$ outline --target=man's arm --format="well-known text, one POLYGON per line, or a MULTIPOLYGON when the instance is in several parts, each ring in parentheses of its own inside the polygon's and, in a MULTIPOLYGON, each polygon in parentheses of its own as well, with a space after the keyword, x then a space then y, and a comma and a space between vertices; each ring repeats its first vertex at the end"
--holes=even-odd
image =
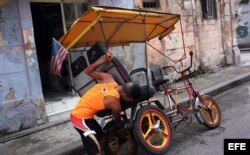
POLYGON ((110 109, 112 110, 112 114, 115 120, 115 123, 119 123, 121 119, 120 112, 121 114, 122 109, 120 104, 120 100, 114 97, 110 96, 108 98, 107 96, 104 100, 104 102, 105 108, 110 109))
POLYGON ((92 64, 87 67, 87 68, 83 71, 87 74, 93 78, 93 79, 98 80, 103 83, 106 83, 114 81, 113 77, 111 77, 113 76, 107 73, 96 71, 97 68, 103 64, 111 61, 112 57, 112 53, 113 52, 109 51, 107 52, 106 52, 105 56, 99 59, 92 64))
POLYGON ((113 103, 112 110, 112 114, 114 118, 115 122, 115 123, 119 123, 121 120, 121 114, 120 116, 121 110, 121 106, 119 101, 118 103, 114 104, 113 103))

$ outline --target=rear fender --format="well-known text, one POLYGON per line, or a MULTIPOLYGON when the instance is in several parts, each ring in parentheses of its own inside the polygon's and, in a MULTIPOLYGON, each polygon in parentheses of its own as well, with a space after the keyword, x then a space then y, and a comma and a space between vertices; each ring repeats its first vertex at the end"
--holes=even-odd
POLYGON ((136 116, 137 112, 141 107, 150 105, 154 105, 158 107, 162 110, 165 110, 165 108, 161 103, 159 100, 155 99, 156 100, 151 100, 138 103, 137 105, 132 107, 131 110, 131 116, 130 114, 131 118, 131 121, 134 121, 136 116))
POLYGON ((201 106, 200 101, 198 97, 196 97, 194 101, 194 106, 195 112, 194 113, 197 120, 200 124, 203 124, 204 123, 203 120, 200 115, 200 108, 199 107, 201 106))

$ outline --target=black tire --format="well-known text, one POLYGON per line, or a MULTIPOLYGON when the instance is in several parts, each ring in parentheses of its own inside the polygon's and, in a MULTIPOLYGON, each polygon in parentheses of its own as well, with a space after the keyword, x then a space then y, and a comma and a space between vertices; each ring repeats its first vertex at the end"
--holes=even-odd
POLYGON ((147 105, 149 106, 144 106, 137 111, 136 117, 133 125, 133 129, 134 137, 136 141, 141 147, 143 149, 151 154, 160 155, 160 154, 164 154, 169 151, 172 141, 172 133, 169 119, 166 115, 161 109, 157 107, 152 105, 147 105), (155 126, 155 129, 151 128, 155 126), (158 138, 155 136, 159 136, 158 138))
POLYGON ((209 109, 201 107, 201 108, 198 113, 198 114, 202 120, 202 121, 204 125, 205 126, 210 129, 214 129, 221 125, 221 111, 218 105, 215 100, 211 97, 207 95, 202 95, 199 99, 201 104, 205 104, 209 109))

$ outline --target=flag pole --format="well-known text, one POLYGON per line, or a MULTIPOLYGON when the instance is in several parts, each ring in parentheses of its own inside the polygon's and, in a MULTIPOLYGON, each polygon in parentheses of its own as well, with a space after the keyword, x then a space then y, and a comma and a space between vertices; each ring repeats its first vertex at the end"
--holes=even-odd
MULTIPOLYGON (((67 57, 68 63, 67 61, 67 65, 69 70, 69 80, 68 80, 70 84, 70 88, 74 87, 72 86, 74 85, 72 72, 71 65, 72 60, 70 54, 71 53, 69 53, 67 57)), ((63 4, 62 0, 60 3, 62 15, 63 25, 64 34, 66 34, 67 31, 65 19, 65 13, 63 5, 63 4)), ((71 90, 73 96, 77 96, 77 94, 72 88, 71 90)), ((69 50, 67 51, 70 52, 69 50)))

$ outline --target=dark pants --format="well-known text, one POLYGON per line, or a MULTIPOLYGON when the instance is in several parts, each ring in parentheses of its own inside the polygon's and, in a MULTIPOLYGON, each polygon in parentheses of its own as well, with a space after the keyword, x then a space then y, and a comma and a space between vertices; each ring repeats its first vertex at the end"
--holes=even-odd
POLYGON ((84 119, 86 120, 76 118, 71 116, 71 121, 73 124, 73 125, 80 135, 84 146, 86 151, 88 154, 89 155, 95 155, 99 152, 101 151, 99 142, 104 136, 104 134, 101 127, 95 119, 84 119))

